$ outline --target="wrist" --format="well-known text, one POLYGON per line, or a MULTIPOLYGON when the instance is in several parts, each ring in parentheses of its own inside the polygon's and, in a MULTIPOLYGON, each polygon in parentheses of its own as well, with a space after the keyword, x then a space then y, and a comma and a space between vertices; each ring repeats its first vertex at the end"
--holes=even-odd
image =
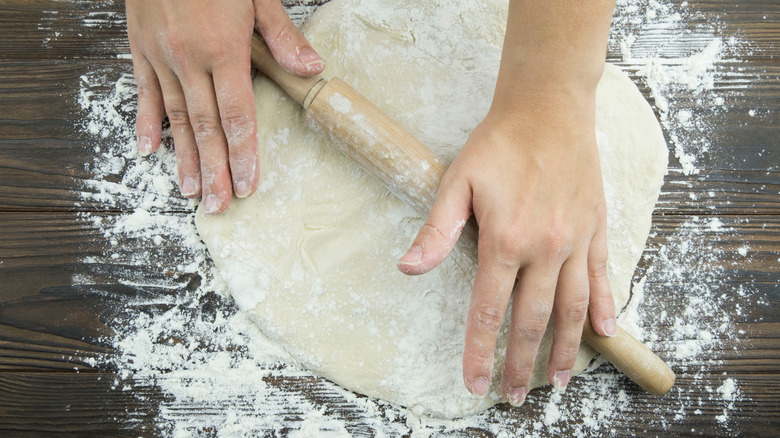
POLYGON ((580 78, 571 79, 555 75, 539 76, 516 75, 510 78, 499 78, 490 110, 491 114, 517 122, 524 121, 531 124, 539 123, 550 126, 561 124, 569 126, 576 123, 593 130, 595 125, 595 103, 598 80, 585 81, 580 78))

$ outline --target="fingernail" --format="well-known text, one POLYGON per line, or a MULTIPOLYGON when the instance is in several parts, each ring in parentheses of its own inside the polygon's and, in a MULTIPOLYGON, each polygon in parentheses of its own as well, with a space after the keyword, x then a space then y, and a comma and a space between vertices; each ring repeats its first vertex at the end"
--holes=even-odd
POLYGON ((148 156, 151 152, 152 147, 150 138, 145 136, 138 137, 138 151, 139 155, 144 156, 148 156))
POLYGON ((416 266, 422 263, 423 252, 420 246, 415 245, 410 248, 398 261, 398 265, 416 266))
POLYGON ((471 391, 473 394, 481 397, 486 395, 488 391, 490 384, 489 380, 485 377, 477 377, 472 383, 471 387, 471 391))
POLYGON ((299 51, 299 58, 302 63, 307 67, 307 70, 311 71, 319 69, 324 63, 321 57, 312 49, 307 48, 299 51))
POLYGON ((508 401, 511 405, 516 407, 521 405, 526 401, 527 391, 525 387, 521 387, 519 388, 515 388, 509 391, 506 397, 508 401))
POLYGON ((217 196, 212 194, 207 196, 204 201, 203 206, 207 213, 214 213, 218 212, 221 206, 221 201, 217 196))
POLYGON ((196 195, 198 191, 197 183, 194 178, 189 177, 185 177, 182 182, 180 187, 180 191, 183 197, 191 197, 196 195))
POLYGON ((571 370, 562 371, 556 372, 553 378, 553 386, 556 391, 560 392, 564 392, 570 380, 571 376, 571 370))
POLYGON ((613 317, 604 321, 602 327, 603 331, 607 337, 612 337, 616 336, 616 332, 617 328, 616 321, 613 317))
POLYGON ((251 194, 251 188, 249 184, 245 181, 237 181, 234 185, 235 193, 238 198, 245 198, 251 194))

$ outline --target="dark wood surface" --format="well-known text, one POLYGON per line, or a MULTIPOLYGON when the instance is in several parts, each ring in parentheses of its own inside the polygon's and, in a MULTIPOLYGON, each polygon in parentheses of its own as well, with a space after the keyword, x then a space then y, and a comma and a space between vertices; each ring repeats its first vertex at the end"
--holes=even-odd
MULTIPOLYGON (((83 199, 84 182, 93 177, 86 165, 92 158, 80 121, 84 113, 76 104, 81 75, 99 70, 114 76, 130 71, 121 1, 80 2, 3 0, 0 4, 0 436, 151 436, 165 433, 154 426, 160 402, 166 396, 154 386, 139 382, 130 393, 114 386, 115 370, 95 359, 111 353, 113 332, 107 321, 129 300, 147 293, 173 294, 190 289, 198 279, 187 274, 164 272, 150 265, 117 261, 115 265, 87 262, 110 247, 99 228, 81 219, 83 212, 108 218, 131 207, 83 199), (116 273, 136 275, 139 285, 148 279, 162 279, 175 287, 159 291, 120 285, 116 273), (85 26, 85 16, 103 11, 119 13, 102 17, 101 26, 85 26), (83 285, 73 279, 86 278, 102 280, 83 285)), ((653 231, 637 275, 646 272, 663 246, 669 244, 684 223, 693 223, 704 229, 708 219, 717 219, 734 231, 697 235, 710 240, 717 257, 707 259, 701 270, 718 269, 720 282, 715 287, 740 310, 730 317, 732 335, 714 342, 706 377, 688 378, 683 372, 677 384, 686 394, 700 395, 701 404, 684 407, 688 414, 676 422, 671 415, 662 427, 656 418, 666 400, 644 394, 624 379, 620 383, 635 401, 631 412, 624 412, 609 425, 613 435, 776 436, 780 422, 780 132, 780 7, 774 0, 733 3, 713 0, 688 2, 701 13, 690 20, 690 28, 717 18, 719 32, 749 41, 751 49, 722 61, 734 73, 721 75, 714 88, 729 101, 729 109, 708 117, 712 151, 699 158, 700 173, 685 176, 674 156, 654 220, 653 231), (696 387, 704 382, 717 387, 725 375, 737 379, 742 396, 729 413, 728 428, 716 421, 723 407, 710 402, 712 388, 696 387), (752 289, 748 300, 736 294, 741 284, 752 289), (747 244, 750 258, 738 253, 747 244)), ((684 277, 677 281, 647 276, 660 301, 688 287, 684 277)), ((314 377, 273 381, 274 385, 298 387, 317 395, 320 381, 314 377)), ((658 321, 652 328, 662 339, 655 344, 660 355, 668 358, 676 343, 662 341, 671 328, 658 321)), ((540 415, 540 404, 529 403, 520 410, 499 407, 495 415, 518 416, 540 415)), ((186 202, 173 202, 165 214, 190 216, 186 202)), ((677 102, 694 112, 703 111, 694 94, 677 102)), ((353 409, 322 394, 323 403, 336 411, 353 409)), ((128 254, 149 252, 129 238, 123 245, 128 254)), ((621 60, 613 48, 609 58, 633 73, 639 68, 621 60)), ((353 423, 351 432, 369 436, 372 430, 353 423)), ((588 391, 588 382, 574 381, 571 391, 588 391)), ((466 430, 467 435, 494 436, 486 430, 466 430)), ((160 251, 175 251, 175 243, 164 243, 160 251)), ((290 414, 290 429, 301 419, 290 414)), ((569 428, 575 429, 579 419, 569 419, 569 428)), ((718 320, 718 315, 701 315, 705 319, 718 320)), ((634 75, 646 96, 650 93, 634 75)))

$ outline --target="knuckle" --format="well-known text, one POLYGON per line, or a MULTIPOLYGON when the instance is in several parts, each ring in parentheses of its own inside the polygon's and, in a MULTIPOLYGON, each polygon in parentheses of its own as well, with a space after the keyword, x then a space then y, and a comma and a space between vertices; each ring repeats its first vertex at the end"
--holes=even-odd
POLYGON ((162 45, 165 55, 174 68, 174 70, 184 70, 198 62, 207 61, 214 67, 227 63, 233 62, 235 50, 235 44, 231 44, 222 38, 212 38, 204 40, 195 40, 193 35, 186 34, 181 31, 175 30, 169 32, 162 37, 162 45))
POLYGON ((186 110, 177 108, 173 108, 166 111, 171 126, 190 126, 190 120, 188 112, 186 110))
POLYGON ((539 342, 543 336, 546 330, 546 324, 531 323, 529 322, 527 323, 520 323, 516 329, 519 337, 528 341, 535 343, 539 342))
POLYGON ((217 135, 220 131, 221 127, 217 120, 211 117, 201 114, 192 114, 190 120, 192 128, 196 138, 201 139, 211 138, 217 135))
POLYGON ((565 316, 571 320, 577 322, 585 321, 584 320, 587 314, 589 302, 587 298, 581 298, 576 301, 567 305, 565 308, 565 316))
POLYGON ((452 166, 446 170, 441 180, 440 187, 447 187, 451 185, 457 181, 461 177, 453 170, 452 166))
MULTIPOLYGON (((486 237, 485 242, 488 243, 498 262, 507 267, 513 267, 517 265, 517 261, 521 259, 524 250, 523 239, 519 231, 519 227, 511 226, 498 226, 493 229, 501 232, 496 232, 486 237)), ((482 240, 482 236, 480 236, 480 243, 482 240)))
POLYGON ((236 44, 218 39, 214 39, 204 46, 204 55, 211 61, 213 69, 218 69, 227 65, 234 65, 240 57, 236 56, 240 53, 235 50, 236 44))
POLYGON ((542 239, 542 252, 547 260, 557 260, 563 257, 571 251, 573 239, 573 233, 571 229, 558 223, 555 223, 548 227, 542 239))
POLYGON ((588 264, 588 274, 589 278, 594 279, 601 279, 606 278, 608 273, 606 260, 599 259, 588 264))
POLYGON ((473 309, 471 313, 471 322, 476 330, 480 332, 489 333, 493 334, 498 332, 503 321, 503 312, 495 307, 480 306, 473 309))
POLYGON ((149 80, 144 77, 137 80, 137 96, 140 101, 159 97, 160 93, 158 90, 149 86, 149 80))
POLYGON ((251 138, 254 131, 254 124, 251 118, 247 115, 236 110, 227 110, 222 118, 222 127, 225 131, 228 143, 231 147, 243 144, 247 139, 251 138))
POLYGON ((276 21, 271 23, 267 23, 266 27, 271 38, 273 43, 283 43, 288 41, 294 36, 294 32, 289 28, 286 21, 276 21))
POLYGON ((424 232, 426 237, 429 239, 438 240, 442 240, 446 239, 446 237, 439 227, 429 219, 421 228, 421 232, 424 232))
POLYGON ((190 53, 187 49, 188 45, 184 35, 174 31, 170 31, 165 34, 162 39, 162 47, 165 47, 164 51, 170 61, 175 65, 180 66, 189 64, 190 53))

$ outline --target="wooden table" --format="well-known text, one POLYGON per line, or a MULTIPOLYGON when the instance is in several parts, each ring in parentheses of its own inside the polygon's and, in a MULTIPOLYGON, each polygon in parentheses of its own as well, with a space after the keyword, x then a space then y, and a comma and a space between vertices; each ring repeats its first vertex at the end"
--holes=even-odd
MULTIPOLYGON (((116 272, 137 274, 139 285, 150 279, 163 279, 185 291, 198 279, 147 264, 88 262, 111 246, 97 227, 82 220, 83 212, 108 218, 128 210, 127 206, 84 200, 80 192, 92 176, 86 165, 92 158, 77 102, 81 74, 102 70, 112 77, 131 72, 121 1, 79 2, 6 0, 0 3, 0 436, 149 436, 163 433, 154 424, 164 394, 150 385, 143 395, 113 387, 116 370, 96 359, 112 352, 112 331, 108 324, 125 302, 151 290, 119 285, 116 272), (77 281, 89 277, 90 285, 77 281)), ((692 379, 683 368, 688 365, 669 360, 680 374, 677 384, 681 391, 703 401, 695 406, 684 406, 686 413, 679 421, 664 405, 668 400, 647 395, 624 379, 620 386, 635 400, 633 409, 613 419, 602 434, 627 435, 775 436, 780 428, 780 247, 780 9, 775 0, 744 2, 690 1, 688 7, 701 12, 686 25, 693 30, 717 20, 716 32, 726 38, 733 34, 752 47, 720 63, 733 73, 719 76, 714 89, 728 101, 728 111, 714 112, 706 117, 711 151, 699 160, 700 173, 685 176, 674 156, 654 220, 654 229, 636 278, 645 276, 658 302, 668 299, 672 307, 689 285, 682 276, 678 282, 657 281, 648 273, 661 249, 679 235, 681 225, 698 227, 698 238, 711 239, 712 256, 698 270, 717 270, 719 282, 712 286, 729 306, 730 335, 714 340, 705 374, 692 379), (723 405, 712 401, 712 393, 728 376, 737 380, 742 397, 735 402, 726 426, 717 420, 723 405), (706 233, 712 223, 722 223, 730 231, 706 233), (662 425, 659 412, 668 417, 662 425)), ((645 330, 659 334, 655 346, 662 357, 671 357, 679 343, 663 341, 673 328, 650 316, 645 330)), ((525 417, 540 414, 541 404, 532 402, 517 410, 498 408, 502 415, 525 417)), ((703 113, 695 94, 678 99, 678 105, 703 113)), ((173 203, 167 214, 190 216, 186 202, 173 203)), ((290 386, 316 387, 318 379, 311 377, 290 380, 290 386)), ((634 74, 638 67, 622 61, 613 46, 609 58, 634 74)), ((148 249, 135 247, 128 238, 126 251, 140 254, 148 249)), ((463 433, 492 437, 487 430, 468 430, 463 433)), ((160 251, 176 251, 175 244, 163 242, 160 251)), ((649 91, 636 74, 632 75, 649 98, 649 91)), ((702 315, 702 319, 718 323, 718 315, 702 315)), ((582 419, 567 419, 572 431, 582 419)), ((570 391, 586 388, 575 380, 570 391)), ((290 430, 302 420, 291 416, 290 430)), ((177 294, 176 288, 155 293, 177 294)), ((335 404, 329 410, 349 409, 335 404)))

